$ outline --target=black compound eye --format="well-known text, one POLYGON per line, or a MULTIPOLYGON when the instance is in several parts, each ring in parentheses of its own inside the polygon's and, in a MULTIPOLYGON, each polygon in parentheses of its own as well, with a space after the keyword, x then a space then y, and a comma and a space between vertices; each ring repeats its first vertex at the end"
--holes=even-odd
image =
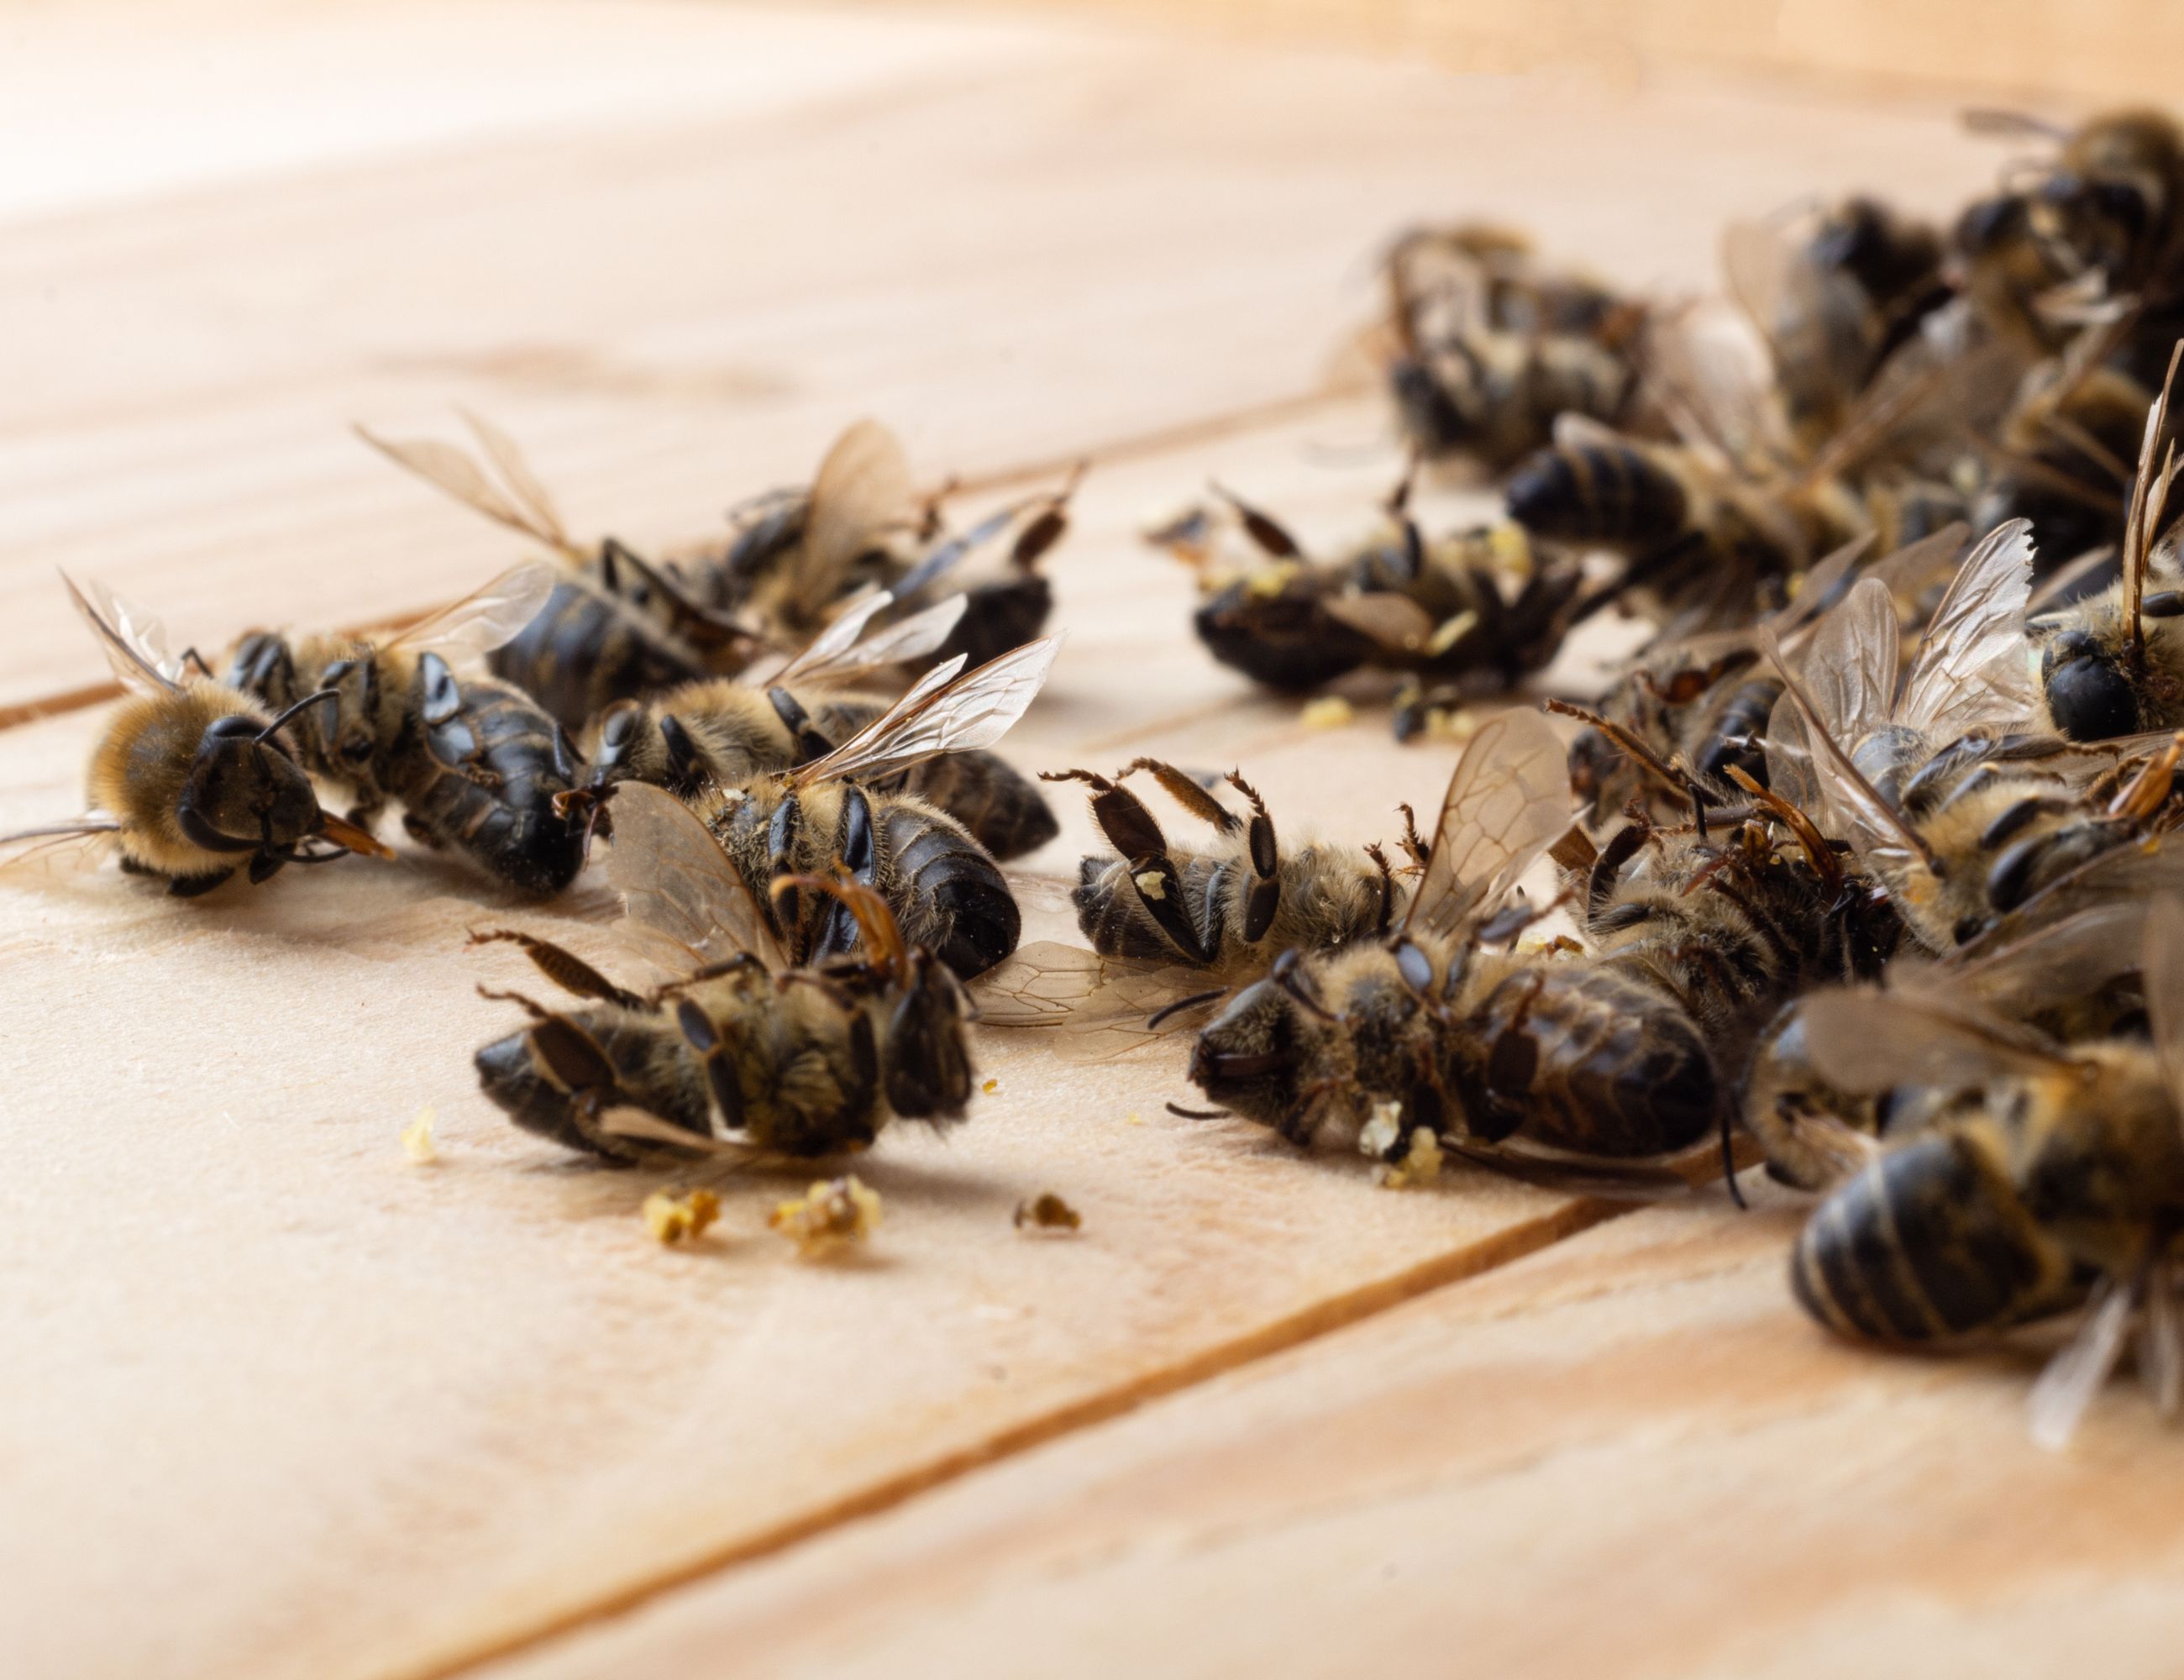
POLYGON ((214 720, 204 732, 206 739, 251 738, 259 735, 265 726, 262 721, 240 714, 224 716, 214 720))
POLYGON ((2043 671, 2052 673, 2059 667, 2080 660, 2098 660, 2100 649, 2091 633, 2081 629, 2073 629, 2059 633, 2047 643, 2042 658, 2043 671))
POLYGON ((2137 725, 2137 707, 2130 686, 2114 667, 2097 659, 2081 658, 2053 667, 2046 678, 2046 700, 2058 727, 2070 738, 2082 741, 2109 739, 2133 732, 2137 725))

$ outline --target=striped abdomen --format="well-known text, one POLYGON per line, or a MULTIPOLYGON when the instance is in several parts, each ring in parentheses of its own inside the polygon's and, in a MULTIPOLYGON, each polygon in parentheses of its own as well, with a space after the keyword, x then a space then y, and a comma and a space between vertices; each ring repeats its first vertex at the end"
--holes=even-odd
POLYGON ((989 969, 1015 951, 1021 932, 1021 914, 1004 877, 990 856, 967 835, 913 804, 888 801, 879 807, 882 851, 889 867, 889 898, 907 941, 931 948, 959 976, 967 979, 989 969))
POLYGON ((1515 1130, 1534 1141, 1587 1154, 1626 1157, 1673 1152, 1702 1138, 1716 1119, 1717 1085, 1709 1051, 1690 1018, 1652 987, 1617 968, 1599 964, 1543 961, 1507 977, 1464 1025, 1463 1037, 1484 1048, 1474 1087, 1463 1093, 1474 1125, 1490 1132, 1515 1130))
POLYGON ((420 724, 425 749, 405 754, 404 784, 395 788, 412 822, 433 838, 465 853, 515 888, 542 897, 558 893, 572 880, 583 864, 583 830, 554 811, 553 799, 571 786, 554 721, 526 696, 500 682, 465 679, 460 683, 460 704, 452 716, 436 725, 420 724))
POLYGON ((2003 1327, 2059 1310, 2072 1299, 2070 1260, 2035 1221, 2002 1170, 1973 1137, 1956 1131, 1921 1135, 1883 1154, 1819 1203, 1798 1238, 1791 1260, 1791 1282, 1799 1302, 1823 1325, 1847 1337, 1893 1343, 1925 1342, 2003 1327))
POLYGON ((491 671, 528 693, 549 715, 571 731, 578 730, 599 710, 619 699, 643 699, 706 675, 705 670, 655 626, 631 613, 613 598, 575 580, 558 581, 545 607, 518 636, 488 656, 491 671))
POLYGON ((1532 534, 1552 540, 1607 544, 1641 553, 1663 547, 1683 533, 1689 516, 1687 499, 1680 481, 1646 450, 1633 444, 1602 442, 1549 448, 1532 454, 1513 471, 1506 487, 1507 513, 1532 534))
POLYGON ((941 755, 913 767, 899 780, 900 789, 940 809, 956 820, 996 859, 1018 858, 1045 844, 1060 832, 1056 817, 1037 785, 993 753, 979 750, 941 755))

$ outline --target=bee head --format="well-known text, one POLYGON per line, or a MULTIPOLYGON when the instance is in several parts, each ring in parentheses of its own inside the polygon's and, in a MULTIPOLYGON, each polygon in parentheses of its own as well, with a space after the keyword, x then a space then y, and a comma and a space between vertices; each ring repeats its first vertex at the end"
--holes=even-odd
POLYGON ((1599 729, 1587 726, 1572 738, 1567 754, 1567 766, 1573 797, 1597 813, 1612 809, 1620 804, 1626 784, 1630 782, 1629 761, 1612 739, 1599 729))
POLYGON ((2058 729, 2069 738, 2081 741, 2102 740, 2131 733, 2138 727, 2138 709, 2134 692, 2118 664, 2092 635, 2081 629, 2066 629, 2053 635, 2045 643, 2041 657, 2041 682, 2048 707, 2058 729))
POLYGON ((261 718, 251 714, 234 714, 215 720, 201 737, 176 809, 176 823, 190 843, 212 851, 237 852, 297 845, 317 829, 320 812, 310 781, 261 718))
POLYGON ((2129 175, 2063 169, 2043 180, 2031 205, 2032 226, 2041 237, 2063 248, 2079 266, 2102 270, 2113 278, 2128 274, 2148 242, 2157 212, 2156 193, 2152 182, 2129 175))
POLYGON ((1240 991, 1202 1030, 1194 1047, 1189 1072, 1191 1081, 1214 1104, 1263 1124, 1278 1126, 1296 1108, 1301 1087, 1306 1034, 1304 1011, 1295 998, 1272 979, 1263 979, 1240 991))

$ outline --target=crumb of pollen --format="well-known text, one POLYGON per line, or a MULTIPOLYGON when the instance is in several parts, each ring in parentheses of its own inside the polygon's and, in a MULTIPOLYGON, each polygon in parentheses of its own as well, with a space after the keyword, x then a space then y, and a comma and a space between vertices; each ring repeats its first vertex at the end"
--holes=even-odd
POLYGON ((1454 615, 1442 622, 1431 635, 1425 646, 1425 653, 1431 657, 1437 657, 1446 653, 1479 624, 1480 615, 1474 610, 1466 610, 1454 615))
POLYGON ((882 1203, 879 1195, 854 1176, 813 1183, 805 1197, 781 1202, 769 1217, 768 1225, 791 1240, 806 1258, 823 1254, 844 1243, 864 1240, 882 1221, 882 1203))
POLYGON ((1146 898, 1156 900, 1163 898, 1165 892, 1164 876, 1157 871, 1147 871, 1134 877, 1136 885, 1146 898))
POLYGON ((1458 743, 1468 742, 1476 732, 1479 726, 1478 720, 1468 709, 1429 709, 1425 720, 1426 733, 1429 738, 1445 740, 1458 743))
POLYGON ((643 1204, 642 1214, 650 1236, 664 1245, 671 1246, 699 1238, 718 1217, 721 1204, 715 1193, 700 1188, 679 1199, 664 1190, 650 1193, 643 1204))
POLYGON ((1257 598, 1270 598, 1279 597, 1301 569, 1294 562, 1281 562, 1257 568, 1245 579, 1245 593, 1257 598))
POLYGON ((1317 729, 1333 729, 1346 726, 1354 720, 1354 709, 1348 700, 1340 696, 1325 696, 1307 703, 1301 710, 1301 719, 1305 727, 1317 729))
POLYGON ((1014 1211, 1013 1222, 1019 1230, 1029 1226, 1041 1230, 1073 1232, 1080 1228, 1083 1221, 1078 1211, 1059 1195, 1051 1192, 1043 1192, 1034 1199, 1020 1202, 1014 1211))
POLYGON ((1514 521, 1504 520, 1489 526, 1487 534, 1490 550, 1495 560, 1504 570, 1521 578, 1532 570, 1533 559, 1529 536, 1524 527, 1514 521))
POLYGON ((981 1089, 983 1093, 989 1095, 998 1094, 1000 1089, 1000 1082, 997 1077, 989 1077, 982 1083, 981 1089))
POLYGON ((1429 1128, 1422 1126, 1412 1129, 1408 1148, 1403 1158, 1384 1168, 1380 1182, 1384 1188, 1401 1189, 1426 1186, 1439 1177, 1443 1164, 1443 1154, 1435 1134, 1429 1128))
POLYGON ((1126 1124, 1133 1126, 1141 1126, 1145 1123, 1142 1115, 1134 1110, 1125 1114, 1124 1120, 1126 1124))
POLYGON ((438 1159, 434 1137, 437 1114, 434 1106, 427 1105, 420 1110, 415 1117, 400 1132, 400 1141, 405 1156, 413 1164, 427 1165, 438 1159))
POLYGON ((1401 1135, 1401 1106, 1396 1100, 1384 1100, 1376 1104, 1357 1138, 1357 1145, 1361 1153, 1376 1159, 1384 1159, 1401 1135))

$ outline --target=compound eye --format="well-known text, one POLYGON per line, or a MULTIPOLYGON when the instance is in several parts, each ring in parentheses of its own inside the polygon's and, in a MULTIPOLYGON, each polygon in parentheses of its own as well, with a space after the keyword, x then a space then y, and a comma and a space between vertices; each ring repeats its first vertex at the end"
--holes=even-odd
POLYGON ((2108 739, 2131 733, 2137 726, 2137 708, 2132 690, 2118 670, 2096 658, 2082 658, 2053 668, 2046 682, 2046 698, 2059 729, 2069 738, 2081 741, 2108 739))
POLYGON ((633 705, 625 703, 610 710, 602 726, 600 744, 604 752, 617 754, 626 751, 635 739, 639 710, 633 705))
POLYGON ((245 715, 236 714, 224 716, 216 720, 206 728, 205 739, 255 738, 265 726, 261 721, 245 715))
POLYGON ((2043 659, 2043 666, 2051 672, 2061 666, 2081 660, 2098 659, 2099 648, 2090 633, 2081 629, 2074 629, 2059 633, 2048 644, 2043 659))

